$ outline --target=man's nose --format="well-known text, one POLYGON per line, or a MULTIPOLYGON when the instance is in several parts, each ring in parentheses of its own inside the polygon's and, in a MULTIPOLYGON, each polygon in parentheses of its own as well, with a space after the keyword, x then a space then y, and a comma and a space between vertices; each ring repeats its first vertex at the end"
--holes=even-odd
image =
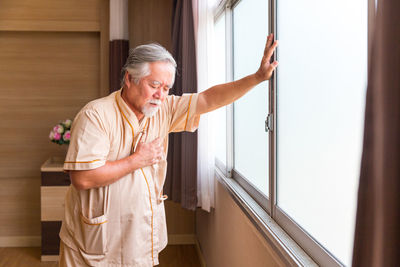
POLYGON ((155 93, 153 96, 155 99, 158 99, 162 101, 165 99, 168 94, 169 93, 165 93, 165 91, 161 88, 159 88, 155 93))
POLYGON ((156 99, 160 99, 162 95, 162 89, 160 88, 159 87, 153 95, 154 98, 156 99))

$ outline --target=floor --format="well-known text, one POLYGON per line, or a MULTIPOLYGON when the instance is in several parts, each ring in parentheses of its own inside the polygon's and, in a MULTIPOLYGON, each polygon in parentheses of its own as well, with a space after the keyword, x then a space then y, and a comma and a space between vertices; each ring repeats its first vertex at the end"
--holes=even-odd
MULTIPOLYGON (((6 248, 0 247, 0 267, 56 267, 58 266, 57 262, 40 262, 40 247, 14 248, 6 248)), ((157 267, 201 267, 200 261, 196 249, 195 245, 168 245, 160 254, 159 259, 160 263, 157 267)))

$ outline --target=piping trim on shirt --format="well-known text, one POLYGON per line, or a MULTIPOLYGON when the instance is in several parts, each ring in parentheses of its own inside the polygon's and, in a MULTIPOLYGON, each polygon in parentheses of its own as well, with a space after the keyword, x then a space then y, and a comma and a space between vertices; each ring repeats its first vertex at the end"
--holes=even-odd
POLYGON ((142 168, 141 169, 141 170, 145 179, 148 189, 149 193, 149 199, 152 215, 151 219, 151 223, 152 227, 151 226, 152 232, 151 236, 152 248, 152 255, 153 267, 154 265, 154 261, 153 244, 153 210, 152 206, 151 197, 150 187, 146 176, 142 168))
MULTIPOLYGON (((153 246, 154 248, 153 239, 153 217, 154 217, 152 204, 151 199, 151 193, 149 184, 147 178, 144 173, 143 169, 141 167, 141 170, 143 174, 148 188, 149 194, 149 199, 152 216, 151 217, 151 237, 152 247, 151 245, 152 258, 153 266, 154 264, 154 259, 153 246)), ((119 102, 118 104, 117 93, 115 96, 116 103, 120 112, 128 123, 131 128, 132 132, 132 137, 134 141, 134 131, 133 127, 125 115, 120 107, 119 102)), ((132 142, 132 150, 134 147, 134 142, 132 142)), ((147 120, 146 125, 148 122, 147 120)))
POLYGON ((63 163, 91 163, 96 162, 101 160, 99 159, 94 159, 96 160, 88 161, 66 161, 63 163))
POLYGON ((187 112, 186 120, 184 130, 186 131, 187 124, 189 115, 190 108, 192 97, 193 95, 190 96, 189 104, 187 112))
MULTIPOLYGON (((123 116, 131 128, 132 133, 132 137, 134 141, 135 132, 134 134, 134 129, 130 122, 127 118, 125 114, 123 112, 118 102, 117 95, 118 94, 115 94, 115 98, 118 108, 120 112, 123 116)), ((134 142, 132 142, 132 150, 134 147, 134 142)))

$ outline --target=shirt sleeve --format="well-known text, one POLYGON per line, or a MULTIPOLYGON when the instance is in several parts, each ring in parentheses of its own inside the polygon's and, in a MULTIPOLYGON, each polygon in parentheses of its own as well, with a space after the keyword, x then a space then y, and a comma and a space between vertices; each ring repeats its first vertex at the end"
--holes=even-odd
POLYGON ((170 119, 169 132, 175 132, 188 131, 193 132, 197 129, 199 124, 200 116, 195 114, 198 98, 198 94, 196 93, 194 94, 183 94, 182 96, 178 96, 170 95, 167 99, 170 119))
POLYGON ((69 147, 64 165, 64 170, 88 170, 97 168, 105 165, 110 148, 110 141, 103 121, 100 115, 94 110, 81 110, 76 117, 71 128, 71 137, 69 147))

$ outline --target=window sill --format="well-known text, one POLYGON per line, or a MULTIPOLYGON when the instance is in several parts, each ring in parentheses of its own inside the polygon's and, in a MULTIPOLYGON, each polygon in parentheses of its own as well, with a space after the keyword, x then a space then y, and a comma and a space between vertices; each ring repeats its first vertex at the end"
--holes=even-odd
POLYGON ((284 262, 289 266, 318 266, 304 251, 269 215, 265 211, 234 179, 225 177, 219 169, 215 168, 216 177, 227 190, 237 204, 254 225, 263 237, 270 243, 272 247, 281 257, 284 262))

